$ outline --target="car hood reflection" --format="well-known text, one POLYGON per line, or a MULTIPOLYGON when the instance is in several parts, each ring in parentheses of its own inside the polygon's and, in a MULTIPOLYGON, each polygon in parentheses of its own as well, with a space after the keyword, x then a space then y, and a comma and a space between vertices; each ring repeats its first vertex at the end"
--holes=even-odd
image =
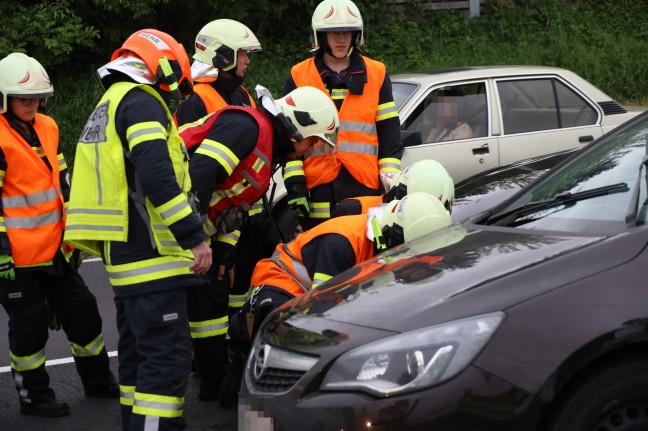
MULTIPOLYGON (((523 269, 550 262, 553 258, 602 239, 601 237, 574 237, 534 233, 529 231, 477 230, 468 233, 461 225, 450 229, 397 248, 351 269, 281 308, 282 320, 291 325, 308 325, 303 320, 306 316, 317 317, 317 321, 325 320, 399 332, 477 313, 489 311, 487 289, 493 290, 510 289, 505 294, 507 300, 498 299, 500 307, 528 298, 528 291, 522 294, 515 284, 500 282, 508 275, 515 279, 523 269)), ((563 273, 560 284, 582 277, 589 271, 587 265, 580 265, 570 272, 563 273)))

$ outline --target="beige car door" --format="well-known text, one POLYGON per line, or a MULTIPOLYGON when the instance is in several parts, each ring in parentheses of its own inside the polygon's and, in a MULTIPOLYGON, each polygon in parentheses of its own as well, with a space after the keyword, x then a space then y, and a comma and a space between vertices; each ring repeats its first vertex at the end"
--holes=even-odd
POLYGON ((584 146, 603 134, 601 125, 602 113, 598 105, 588 99, 564 81, 554 76, 499 80, 496 83, 499 104, 499 112, 501 131, 499 139, 500 163, 505 165, 519 160, 555 152, 584 146))
POLYGON ((405 141, 405 149, 401 164, 404 167, 422 159, 434 159, 443 165, 456 182, 476 173, 499 166, 499 152, 497 138, 491 135, 490 119, 492 110, 489 106, 490 97, 486 81, 449 83, 433 88, 419 99, 418 103, 403 124, 403 130, 420 135, 421 139, 413 140, 414 146, 405 141))

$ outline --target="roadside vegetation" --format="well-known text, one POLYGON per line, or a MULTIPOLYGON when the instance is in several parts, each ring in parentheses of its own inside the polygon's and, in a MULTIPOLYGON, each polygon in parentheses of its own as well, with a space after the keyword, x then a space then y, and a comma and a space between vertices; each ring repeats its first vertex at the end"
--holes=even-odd
MULTIPOLYGON (((622 103, 630 105, 648 106, 648 4, 645 0, 487 0, 479 17, 470 18, 466 11, 422 11, 419 1, 407 0, 404 4, 392 5, 374 0, 354 0, 363 13, 366 45, 363 50, 366 55, 384 62, 390 73, 476 65, 525 64, 556 66, 573 70, 622 103)), ((309 48, 310 17, 319 0, 250 0, 243 2, 228 0, 215 1, 210 5, 198 0, 43 0, 0 3, 3 27, 12 29, 0 36, 0 58, 17 49, 37 58, 49 71, 57 93, 50 101, 49 112, 59 123, 67 161, 72 165, 75 142, 102 92, 95 69, 109 60, 111 54, 132 31, 148 27, 167 31, 183 43, 191 56, 195 33, 208 21, 219 18, 237 19, 250 27, 261 41, 264 52, 252 54, 252 62, 245 84, 251 90, 258 83, 268 87, 278 98, 291 65, 307 57, 309 48)))

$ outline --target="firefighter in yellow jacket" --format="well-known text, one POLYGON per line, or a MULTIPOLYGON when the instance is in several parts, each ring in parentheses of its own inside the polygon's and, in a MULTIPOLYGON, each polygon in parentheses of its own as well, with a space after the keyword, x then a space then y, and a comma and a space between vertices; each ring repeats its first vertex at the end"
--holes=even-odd
POLYGON ((363 55, 359 49, 363 44, 363 21, 357 6, 351 0, 324 0, 317 7, 312 17, 312 39, 316 55, 292 67, 291 73, 284 86, 284 94, 302 85, 314 86, 328 93, 338 108, 340 119, 340 131, 334 156, 314 153, 301 160, 287 163, 284 168, 283 176, 287 191, 288 206, 299 216, 303 227, 307 229, 331 217, 331 209, 338 202, 348 197, 382 195, 381 176, 389 178, 399 172, 403 148, 400 136, 400 124, 397 110, 393 97, 391 83, 384 64, 363 55))
POLYGON ((331 219, 299 235, 289 243, 279 244, 271 258, 261 260, 256 266, 252 279, 253 292, 240 312, 232 319, 228 333, 230 338, 230 372, 221 392, 221 404, 236 399, 231 392, 239 387, 244 357, 259 326, 268 314, 281 305, 295 297, 307 292, 346 270, 385 250, 415 239, 450 224, 450 215, 437 198, 426 193, 417 192, 379 207, 365 215, 352 215, 331 219))
POLYGON ((55 92, 42 65, 33 58, 21 53, 12 53, 0 61, 0 185, 1 192, 0 213, 0 302, 9 315, 9 344, 12 372, 18 392, 22 414, 46 417, 64 416, 70 412, 66 402, 58 401, 49 385, 49 376, 45 369, 45 347, 48 337, 48 304, 56 311, 59 322, 68 337, 77 369, 87 396, 119 398, 119 387, 110 369, 101 329, 102 323, 95 298, 88 289, 73 263, 68 262, 61 251, 65 216, 64 205, 69 195, 66 163, 60 148, 58 126, 52 118, 38 112, 55 92))
POLYGON ((191 187, 186 149, 168 109, 171 98, 178 100, 191 94, 192 88, 189 59, 182 45, 166 33, 151 28, 134 32, 98 71, 106 91, 88 120, 77 144, 65 239, 74 245, 103 258, 115 296, 119 337, 118 345, 122 424, 124 431, 157 430, 181 430, 184 426, 183 416, 184 397, 191 366, 191 341, 187 316, 187 289, 205 289, 206 281, 203 276, 211 266, 211 251, 199 215, 194 209, 189 193, 191 187))

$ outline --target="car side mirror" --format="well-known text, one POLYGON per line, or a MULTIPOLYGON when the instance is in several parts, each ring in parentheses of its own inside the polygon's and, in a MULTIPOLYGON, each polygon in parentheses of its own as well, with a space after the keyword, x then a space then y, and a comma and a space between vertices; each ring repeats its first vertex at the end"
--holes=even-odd
POLYGON ((401 130, 400 135, 401 133, 401 140, 403 144, 403 147, 412 147, 420 145, 423 143, 420 131, 408 130, 401 130))

